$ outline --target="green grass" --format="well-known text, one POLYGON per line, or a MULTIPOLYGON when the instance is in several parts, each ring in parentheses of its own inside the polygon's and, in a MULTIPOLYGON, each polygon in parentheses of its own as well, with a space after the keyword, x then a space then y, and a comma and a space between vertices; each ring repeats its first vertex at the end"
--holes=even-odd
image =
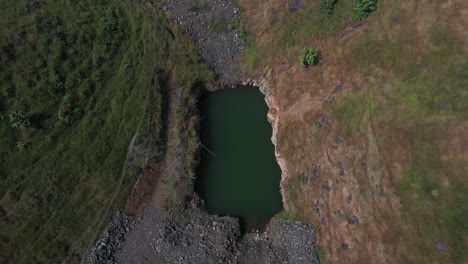
POLYGON ((303 183, 300 177, 301 176, 292 176, 294 177, 289 177, 287 183, 287 196, 288 204, 291 205, 290 211, 287 212, 295 217, 299 217, 298 211, 300 211, 300 209, 297 205, 302 192, 303 183))
POLYGON ((417 256, 418 260, 428 262, 436 260, 453 263, 464 263, 466 259, 466 238, 468 234, 468 208, 466 204, 468 197, 468 187, 453 170, 452 166, 441 165, 438 150, 435 144, 435 134, 443 131, 440 120, 465 120, 468 114, 467 79, 464 70, 468 68, 468 55, 461 40, 443 24, 435 23, 430 26, 427 47, 421 50, 417 34, 411 33, 415 29, 410 26, 390 36, 372 29, 365 30, 361 38, 354 41, 349 57, 351 66, 364 76, 380 79, 380 86, 375 84, 373 90, 367 89, 367 98, 356 94, 347 95, 343 101, 333 109, 340 123, 345 130, 352 131, 358 128, 369 102, 375 102, 371 117, 378 134, 387 138, 390 132, 379 130, 379 128, 394 127, 409 129, 409 133, 414 146, 404 146, 411 152, 410 159, 405 163, 403 179, 397 184, 405 219, 416 231, 413 244, 422 252, 426 252, 425 256, 417 256), (435 243, 440 240, 452 247, 452 252, 447 254, 435 249, 435 243))
POLYGON ((320 3, 320 11, 322 15, 327 16, 331 15, 333 12, 335 8, 337 1, 338 0, 321 0, 320 3))
MULTIPOLYGON (((149 89, 158 91, 162 88, 154 80, 159 74, 172 69, 175 80, 191 95, 190 88, 196 81, 210 79, 212 75, 189 45, 176 39, 166 20, 143 12, 137 1, 82 1, 78 2, 42 1, 37 9, 27 10, 24 2, 9 0, 3 4, 0 22, 0 117, 0 220, 0 263, 76 263, 99 231, 110 208, 120 207, 140 170, 135 166, 123 172, 128 144, 137 130, 145 110, 149 89), (13 111, 23 111, 31 126, 23 128, 11 128, 7 115, 13 111), (71 122, 64 122, 58 116, 63 107, 71 107, 65 100, 67 95, 73 95, 73 110, 78 109, 71 122), (19 141, 25 145, 23 149, 17 147, 19 141)), ((153 96, 151 106, 160 101, 157 91, 153 96)), ((155 112, 162 111, 156 107, 155 112)))
POLYGON ((420 124, 412 132, 416 141, 416 147, 411 159, 407 164, 404 171, 404 179, 398 184, 398 190, 406 215, 410 222, 416 223, 417 235, 416 239, 420 247, 428 254, 424 257, 429 261, 436 259, 446 260, 451 257, 451 263, 462 263, 466 256, 466 237, 468 233, 468 207, 466 203, 468 199, 468 187, 454 178, 449 171, 443 169, 435 156, 436 151, 432 143, 434 127, 420 124), (450 257, 439 251, 433 250, 436 241, 441 241, 449 245, 452 250, 450 257), (443 184, 447 179, 450 183, 449 185, 443 184))
POLYGON ((327 263, 326 255, 324 249, 322 247, 318 246, 317 245, 318 256, 321 264, 322 263, 327 263))
POLYGON ((295 15, 288 18, 291 20, 278 26, 280 27, 279 37, 278 41, 283 49, 294 51, 292 50, 303 48, 303 44, 304 40, 309 39, 317 35, 320 31, 320 27, 319 18, 315 17, 319 14, 318 10, 312 9, 308 10, 300 10, 294 14, 295 15))
POLYGON ((366 30, 361 38, 353 43, 353 47, 349 55, 351 66, 366 76, 378 76, 385 74, 393 80, 391 90, 371 91, 386 97, 387 107, 391 107, 392 112, 405 113, 406 119, 430 118, 434 116, 449 115, 460 117, 466 117, 468 110, 468 96, 466 88, 468 83, 464 69, 468 68, 468 54, 463 48, 463 43, 448 30, 438 23, 431 26, 430 40, 432 45, 426 49, 415 51, 411 46, 417 46, 419 41, 416 34, 410 34, 410 32, 399 32, 399 35, 393 37, 383 36, 372 30, 366 30))
POLYGON ((362 93, 354 94, 346 96, 342 102, 336 105, 332 106, 332 110, 339 123, 339 129, 341 134, 346 135, 350 135, 356 132, 360 128, 363 121, 366 116, 371 114, 374 110, 374 106, 370 96, 366 93, 362 93))
POLYGON ((235 30, 239 30, 241 37, 243 37, 245 33, 244 31, 244 27, 240 19, 233 19, 231 20, 224 20, 213 22, 210 25, 210 31, 215 34, 221 34, 221 33, 230 31, 235 30))
POLYGON ((332 8, 332 12, 328 12, 326 16, 321 15, 321 11, 322 5, 317 4, 312 6, 306 10, 301 10, 293 14, 288 15, 290 20, 289 22, 281 24, 282 30, 282 34, 280 37, 281 44, 284 48, 291 49, 299 45, 303 45, 303 41, 307 40, 319 35, 327 36, 336 34, 341 31, 343 26, 352 22, 352 3, 349 1, 337 1, 335 2, 326 0, 328 1, 324 1, 330 5, 327 10, 332 8))
MULTIPOLYGON (((353 1, 334 1, 324 0, 330 8, 334 9, 327 15, 323 15, 321 9, 321 5, 318 1, 314 3, 307 9, 301 9, 296 12, 291 13, 284 9, 271 11, 273 13, 267 18, 268 30, 268 40, 264 43, 257 45, 255 40, 247 36, 247 45, 244 54, 243 66, 248 72, 252 73, 258 68, 274 61, 273 54, 286 52, 289 57, 296 57, 304 47, 311 44, 309 41, 315 37, 323 37, 336 36, 347 26, 353 24, 353 1)), ((250 24, 249 21, 241 21, 246 25, 250 24)))
POLYGON ((226 30, 226 26, 224 22, 212 22, 210 26, 210 31, 215 34, 220 34, 226 30))
POLYGON ((289 212, 285 211, 283 211, 274 216, 274 218, 275 218, 285 221, 294 221, 296 220, 294 216, 289 212))
POLYGON ((243 64, 242 64, 244 68, 247 72, 252 72, 258 67, 260 60, 258 53, 257 46, 255 39, 251 37, 247 37, 247 41, 246 46, 244 50, 243 57, 243 64))

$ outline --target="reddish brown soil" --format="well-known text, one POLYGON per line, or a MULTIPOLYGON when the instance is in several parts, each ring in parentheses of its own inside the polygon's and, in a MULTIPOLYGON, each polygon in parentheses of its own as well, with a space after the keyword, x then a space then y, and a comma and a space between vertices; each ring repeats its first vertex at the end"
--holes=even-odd
POLYGON ((132 190, 131 194, 127 200, 125 207, 125 213, 130 216, 138 216, 142 214, 143 209, 153 197, 161 177, 162 170, 159 165, 146 165, 139 177, 132 190))

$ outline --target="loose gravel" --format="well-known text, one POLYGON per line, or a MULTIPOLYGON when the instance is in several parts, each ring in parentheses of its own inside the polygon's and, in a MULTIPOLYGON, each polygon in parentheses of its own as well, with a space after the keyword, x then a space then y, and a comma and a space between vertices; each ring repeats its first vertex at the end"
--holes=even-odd
POLYGON ((231 217, 219 217, 211 215, 200 209, 196 208, 170 211, 152 208, 146 210, 141 218, 130 223, 119 214, 112 222, 83 261, 84 264, 111 263, 137 263, 180 264, 196 263, 211 264, 223 263, 242 264, 284 264, 288 263, 301 264, 312 264, 319 263, 318 256, 315 246, 315 231, 310 225, 299 222, 292 222, 275 219, 271 221, 266 231, 262 233, 255 232, 241 235, 238 219, 231 217))
POLYGON ((240 9, 236 7, 235 2, 232 0, 163 0, 161 3, 161 8, 168 13, 171 18, 178 23, 181 29, 192 37, 195 43, 199 48, 202 57, 218 76, 218 82, 220 86, 236 86, 243 80, 242 75, 236 63, 239 53, 244 47, 244 42, 243 31, 240 27, 240 9))

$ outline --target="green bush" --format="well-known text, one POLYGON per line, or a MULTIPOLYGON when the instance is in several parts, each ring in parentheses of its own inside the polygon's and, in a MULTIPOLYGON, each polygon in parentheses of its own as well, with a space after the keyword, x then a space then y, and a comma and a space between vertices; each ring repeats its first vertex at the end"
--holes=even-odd
POLYGON ((337 0, 321 0, 320 5, 320 11, 322 15, 328 16, 332 14, 336 5, 337 0))
POLYGON ((19 111, 11 111, 8 116, 10 121, 10 124, 12 128, 25 128, 30 126, 30 122, 29 121, 25 116, 23 112, 19 111))
POLYGON ((318 62, 318 54, 316 50, 312 47, 306 47, 302 52, 302 53, 299 58, 300 65, 306 67, 310 65, 316 65, 318 62))
POLYGON ((358 1, 354 7, 353 10, 355 19, 362 20, 368 17, 370 13, 376 10, 377 9, 376 2, 375 0, 358 0, 358 1))

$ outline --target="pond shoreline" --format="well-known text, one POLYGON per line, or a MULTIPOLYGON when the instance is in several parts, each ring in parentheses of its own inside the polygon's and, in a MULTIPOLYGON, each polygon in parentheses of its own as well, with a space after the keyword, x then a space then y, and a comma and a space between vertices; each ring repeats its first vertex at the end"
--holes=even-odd
MULTIPOLYGON (((227 216, 219 217, 208 214, 202 201, 193 201, 178 210, 165 210, 149 207, 145 209, 143 215, 135 219, 119 214, 113 218, 84 258, 82 263, 88 264, 117 263, 125 263, 129 259, 151 260, 155 263, 205 263, 208 258, 216 263, 269 263, 310 263, 314 264, 319 263, 318 251, 316 247, 316 233, 312 225, 296 221, 282 220, 275 216, 269 221, 265 232, 252 232, 242 235, 237 218, 227 216), (217 248, 218 241, 227 241, 217 248), (187 228, 196 228, 187 232, 187 228)), ((195 27, 190 29, 184 28, 197 19, 189 8, 185 8, 178 18, 171 14, 173 19, 182 27, 184 31, 190 34, 199 48, 203 59, 213 68, 218 77, 217 81, 208 85, 207 90, 211 91, 244 84, 258 87, 263 94, 268 108, 267 119, 272 127, 271 141, 274 147, 276 161, 281 170, 280 190, 283 208, 288 210, 286 181, 289 176, 286 161, 280 152, 277 140, 280 106, 268 87, 268 82, 265 78, 249 79, 237 72, 231 67, 224 67, 215 61, 221 61, 225 65, 235 66, 235 58, 243 47, 243 41, 234 41, 235 47, 227 46, 211 46, 206 44, 218 39, 239 38, 239 31, 233 30, 214 36, 209 30, 195 27)), ((232 0, 226 5, 217 0, 210 0, 216 2, 208 11, 213 14, 205 13, 206 22, 211 23, 216 17, 231 8, 234 18, 240 18, 239 10, 232 0)), ((168 3, 175 7, 194 2, 185 0, 167 0, 162 3, 162 9, 171 13, 171 6, 163 6, 168 3)))
POLYGON ((283 207, 285 211, 289 211, 288 199, 288 194, 286 186, 287 180, 289 176, 289 172, 287 166, 286 160, 282 155, 279 149, 277 141, 278 140, 277 136, 279 123, 280 121, 279 114, 281 110, 278 101, 270 91, 268 87, 268 82, 264 77, 259 79, 249 79, 243 82, 243 85, 246 85, 258 87, 260 91, 265 97, 265 101, 269 109, 267 116, 268 121, 272 127, 272 133, 271 140, 275 150, 275 155, 276 161, 280 168, 281 172, 280 190, 282 198, 283 207))

